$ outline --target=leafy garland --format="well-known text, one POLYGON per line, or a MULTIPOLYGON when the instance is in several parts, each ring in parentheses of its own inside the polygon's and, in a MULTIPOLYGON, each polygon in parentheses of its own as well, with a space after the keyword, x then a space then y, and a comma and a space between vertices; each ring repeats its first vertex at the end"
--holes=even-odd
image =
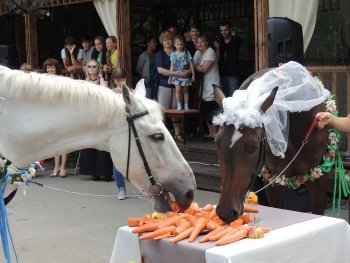
MULTIPOLYGON (((300 175, 289 177, 282 175, 277 178, 276 179, 277 173, 271 174, 267 167, 264 165, 258 176, 263 178, 263 181, 269 183, 274 180, 273 184, 278 184, 289 188, 296 189, 308 181, 313 181, 321 177, 324 173, 328 173, 334 167, 335 163, 336 152, 338 151, 338 144, 340 136, 339 131, 334 128, 328 129, 328 138, 327 151, 322 157, 322 162, 314 168, 309 170, 305 175, 300 175)), ((327 112, 329 112, 336 116, 339 115, 334 98, 334 95, 330 95, 323 103, 325 104, 327 112)))

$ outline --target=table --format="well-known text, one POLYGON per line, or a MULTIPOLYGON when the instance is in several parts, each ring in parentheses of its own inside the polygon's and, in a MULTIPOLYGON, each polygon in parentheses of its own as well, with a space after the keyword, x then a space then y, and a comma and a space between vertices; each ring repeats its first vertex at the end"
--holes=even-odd
POLYGON ((200 117, 200 111, 197 109, 189 109, 188 111, 182 110, 183 111, 178 111, 175 109, 169 109, 165 110, 165 118, 172 118, 177 119, 177 118, 181 120, 182 130, 182 137, 184 145, 186 142, 186 132, 187 124, 189 124, 189 122, 198 124, 200 128, 200 135, 203 136, 202 125, 200 117), (193 121, 189 121, 189 120, 191 120, 193 121))
POLYGON ((350 228, 347 222, 341 219, 266 207, 260 205, 260 211, 258 215, 260 221, 256 225, 272 227, 273 231, 265 235, 264 239, 245 239, 228 245, 220 246, 210 243, 201 244, 196 241, 189 244, 187 240, 181 241, 176 244, 172 244, 166 239, 157 241, 153 240, 147 240, 139 242, 137 235, 132 233, 130 227, 122 227, 118 229, 110 263, 128 263, 132 261, 140 263, 141 253, 145 263, 172 263, 185 262, 208 263, 231 263, 235 262, 244 263, 259 263, 308 262, 312 263, 316 262, 333 263, 350 262, 350 228))

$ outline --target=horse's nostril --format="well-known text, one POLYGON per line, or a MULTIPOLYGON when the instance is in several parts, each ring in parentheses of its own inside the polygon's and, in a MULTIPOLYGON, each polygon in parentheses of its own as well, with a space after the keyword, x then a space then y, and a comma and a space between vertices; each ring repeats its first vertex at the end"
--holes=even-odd
POLYGON ((186 198, 190 200, 193 200, 194 196, 194 191, 193 190, 189 190, 185 195, 186 198))
POLYGON ((231 210, 232 221, 237 219, 238 218, 240 214, 237 210, 233 209, 234 210, 231 210))

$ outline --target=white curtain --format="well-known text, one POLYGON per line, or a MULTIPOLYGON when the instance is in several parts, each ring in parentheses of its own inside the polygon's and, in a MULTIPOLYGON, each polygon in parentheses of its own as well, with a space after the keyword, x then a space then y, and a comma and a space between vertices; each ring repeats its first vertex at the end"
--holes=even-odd
POLYGON ((318 6, 319 0, 269 0, 269 17, 286 17, 295 21, 302 25, 304 46, 304 54, 312 37, 315 26, 318 6))
POLYGON ((99 16, 101 20, 108 35, 111 35, 116 36, 117 31, 116 18, 116 9, 115 0, 94 0, 93 2, 99 16))

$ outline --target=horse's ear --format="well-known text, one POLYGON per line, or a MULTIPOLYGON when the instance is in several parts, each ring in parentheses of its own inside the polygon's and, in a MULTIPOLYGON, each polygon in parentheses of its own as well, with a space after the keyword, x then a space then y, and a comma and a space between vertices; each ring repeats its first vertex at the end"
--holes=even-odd
POLYGON ((124 101, 127 105, 130 105, 131 103, 131 98, 132 94, 131 92, 124 82, 122 84, 122 93, 124 101))
POLYGON ((265 100, 262 104, 260 108, 260 110, 264 113, 266 112, 269 107, 273 104, 275 97, 277 93, 278 87, 275 87, 271 92, 270 94, 265 100))
POLYGON ((218 85, 214 84, 212 84, 214 91, 214 95, 216 103, 220 106, 221 110, 223 108, 222 103, 222 102, 225 97, 225 96, 221 89, 218 85))
POLYGON ((144 82, 144 81, 143 77, 142 79, 140 79, 136 85, 135 90, 135 94, 140 96, 145 97, 146 95, 146 90, 144 82))

